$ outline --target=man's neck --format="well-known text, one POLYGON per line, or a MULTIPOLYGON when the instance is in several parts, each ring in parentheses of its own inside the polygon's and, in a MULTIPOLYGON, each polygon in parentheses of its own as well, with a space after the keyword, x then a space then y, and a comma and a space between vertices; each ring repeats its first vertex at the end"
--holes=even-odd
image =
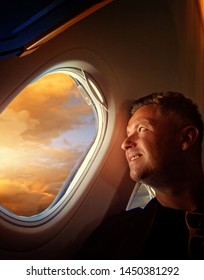
POLYGON ((183 210, 194 211, 201 208, 204 210, 204 181, 203 176, 200 180, 196 180, 192 182, 189 181, 182 185, 178 185, 177 187, 171 188, 170 186, 162 188, 153 188, 155 189, 156 197, 160 204, 166 207, 171 208, 183 210))

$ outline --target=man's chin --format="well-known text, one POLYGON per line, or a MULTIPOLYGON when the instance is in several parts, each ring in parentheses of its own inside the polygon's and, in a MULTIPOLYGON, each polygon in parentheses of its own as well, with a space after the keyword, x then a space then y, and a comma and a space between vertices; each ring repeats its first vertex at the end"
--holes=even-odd
POLYGON ((130 172, 130 176, 133 181, 143 183, 141 184, 152 185, 152 181, 149 175, 148 177, 147 174, 135 172, 130 172))
POLYGON ((130 172, 130 176, 132 180, 136 182, 140 182, 142 180, 142 176, 141 178, 140 174, 134 172, 130 172))

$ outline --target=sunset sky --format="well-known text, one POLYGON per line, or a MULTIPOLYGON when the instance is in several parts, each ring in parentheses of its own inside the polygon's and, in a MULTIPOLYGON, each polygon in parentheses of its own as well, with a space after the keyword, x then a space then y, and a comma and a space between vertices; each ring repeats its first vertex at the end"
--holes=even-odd
POLYGON ((63 183, 82 153, 91 143, 95 135, 95 119, 92 108, 85 103, 78 92, 75 81, 67 75, 62 73, 55 73, 44 77, 24 89, 3 112, 0 116, 0 182, 0 204, 17 215, 30 216, 41 212, 49 206, 59 191, 63 183))

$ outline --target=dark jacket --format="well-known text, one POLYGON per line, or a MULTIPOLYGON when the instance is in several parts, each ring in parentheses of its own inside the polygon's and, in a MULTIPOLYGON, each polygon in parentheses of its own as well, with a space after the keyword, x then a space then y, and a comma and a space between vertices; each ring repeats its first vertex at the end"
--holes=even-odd
POLYGON ((188 230, 185 221, 185 212, 183 211, 167 208, 160 205, 158 201, 154 197, 147 205, 144 209, 138 208, 129 211, 125 211, 120 214, 110 218, 99 226, 91 235, 82 247, 77 255, 77 259, 149 259, 188 259, 188 230))

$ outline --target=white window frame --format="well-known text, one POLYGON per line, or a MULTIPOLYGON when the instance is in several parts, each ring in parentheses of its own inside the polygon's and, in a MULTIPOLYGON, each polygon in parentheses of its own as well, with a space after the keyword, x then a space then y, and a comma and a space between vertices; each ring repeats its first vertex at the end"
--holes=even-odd
POLYGON ((9 222, 13 224, 29 227, 38 226, 48 221, 58 214, 63 208, 69 202, 76 191, 80 186, 92 165, 97 154, 100 149, 102 143, 104 138, 107 126, 107 113, 108 109, 106 101, 103 95, 101 90, 94 79, 86 72, 81 69, 77 68, 67 67, 57 67, 47 71, 37 77, 33 82, 47 75, 54 73, 64 73, 72 77, 75 81, 79 83, 79 90, 82 96, 89 105, 92 104, 94 111, 96 115, 97 127, 96 132, 96 136, 93 142, 87 150, 85 154, 80 158, 70 174, 65 181, 61 188, 61 189, 50 206, 42 212, 38 214, 29 217, 25 216, 20 216, 13 213, 7 209, 0 205, 0 212, 2 212, 2 217, 9 222))

